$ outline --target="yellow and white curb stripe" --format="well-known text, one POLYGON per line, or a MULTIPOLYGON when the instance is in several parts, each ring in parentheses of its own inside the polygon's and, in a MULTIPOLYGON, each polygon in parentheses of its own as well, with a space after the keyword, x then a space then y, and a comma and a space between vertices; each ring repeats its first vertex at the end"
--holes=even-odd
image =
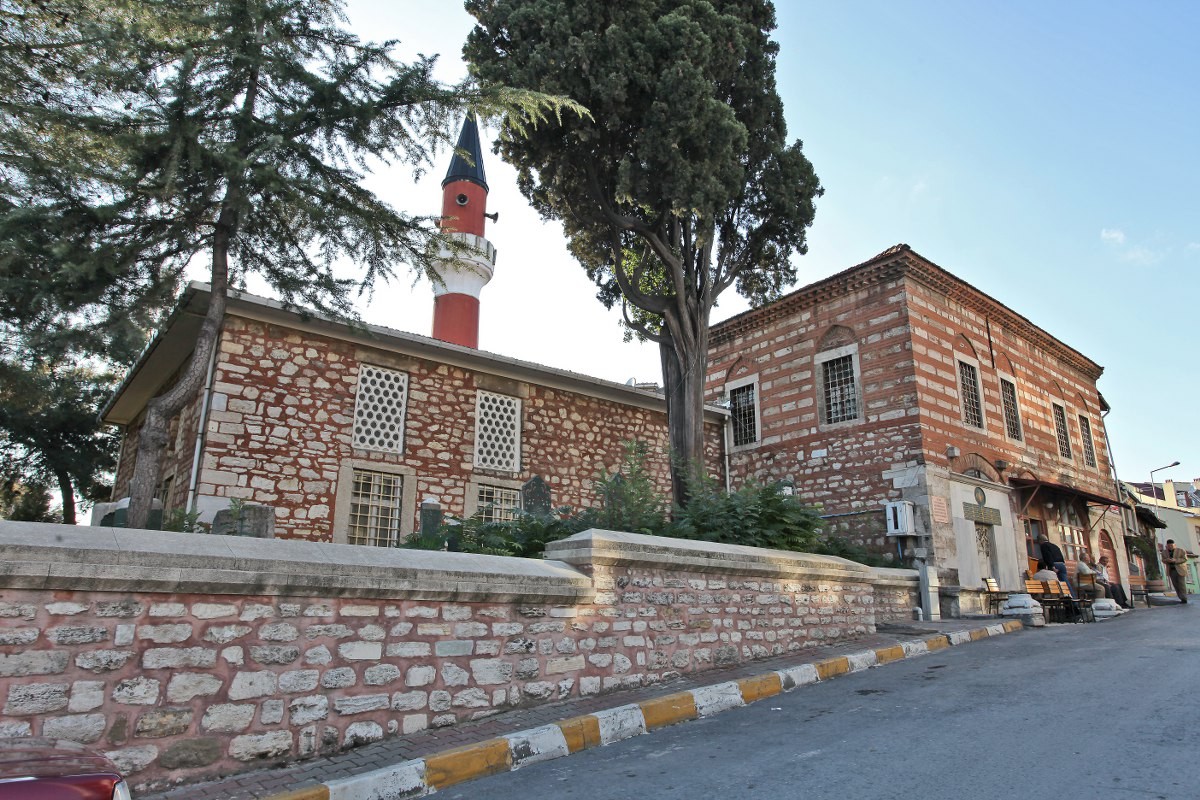
POLYGON ((639 735, 680 722, 705 717, 820 681, 1022 629, 1020 621, 1011 620, 980 628, 936 635, 923 639, 832 658, 779 671, 698 688, 598 712, 480 742, 352 777, 272 796, 267 800, 390 800, 423 796, 464 782, 556 758, 639 735))

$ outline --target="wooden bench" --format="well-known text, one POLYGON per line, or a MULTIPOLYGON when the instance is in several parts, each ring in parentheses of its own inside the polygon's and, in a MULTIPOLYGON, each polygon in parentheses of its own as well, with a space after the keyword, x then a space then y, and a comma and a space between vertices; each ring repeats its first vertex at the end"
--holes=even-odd
POLYGON ((1068 613, 1065 621, 1078 622, 1095 622, 1093 607, 1093 601, 1082 597, 1073 597, 1067 584, 1058 581, 1048 582, 1051 592, 1057 595, 1068 613))
POLYGON ((1025 592, 1044 606, 1047 622, 1058 622, 1061 616, 1061 598, 1052 594, 1047 582, 1031 579, 1025 579, 1025 592))
POLYGON ((1103 588, 1098 584, 1095 573, 1080 575, 1077 573, 1076 579, 1078 591, 1081 600, 1085 598, 1089 598, 1093 601, 1097 599, 1102 599, 1107 596, 1107 590, 1103 588))
POLYGON ((1006 601, 1010 592, 1002 591, 999 587, 998 581, 994 578, 989 577, 984 579, 984 586, 985 596, 988 603, 989 611, 992 615, 998 614, 1000 605, 1006 601))
POLYGON ((1131 606, 1136 604, 1137 599, 1141 598, 1144 602, 1147 608, 1151 608, 1150 595, 1145 579, 1137 580, 1131 577, 1130 582, 1129 598, 1131 606))
POLYGON ((1047 611, 1047 622, 1094 622, 1095 620, 1090 601, 1085 601, 1072 597, 1067 586, 1058 581, 1043 581, 1029 579, 1025 580, 1025 591, 1039 601, 1047 611))

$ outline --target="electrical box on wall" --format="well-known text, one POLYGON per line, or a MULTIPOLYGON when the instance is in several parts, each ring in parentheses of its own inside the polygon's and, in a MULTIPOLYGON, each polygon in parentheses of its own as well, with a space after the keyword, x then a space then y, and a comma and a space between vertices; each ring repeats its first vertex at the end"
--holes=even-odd
POLYGON ((886 532, 888 536, 915 536, 914 505, 909 501, 893 501, 885 504, 886 532))

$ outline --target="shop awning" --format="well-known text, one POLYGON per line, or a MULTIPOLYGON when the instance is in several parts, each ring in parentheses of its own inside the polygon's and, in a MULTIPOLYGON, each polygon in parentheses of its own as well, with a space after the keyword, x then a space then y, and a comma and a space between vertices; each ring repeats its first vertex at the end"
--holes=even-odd
POLYGON ((1147 524, 1156 529, 1165 529, 1169 526, 1157 516, 1153 510, 1145 506, 1139 505, 1135 507, 1138 520, 1147 524))
POLYGON ((1101 505, 1122 505, 1120 500, 1107 496, 1087 491, 1065 484, 1055 482, 1013 477, 1009 479, 1009 484, 1019 489, 1029 489, 1040 488, 1065 494, 1075 495, 1083 498, 1089 502, 1101 505))

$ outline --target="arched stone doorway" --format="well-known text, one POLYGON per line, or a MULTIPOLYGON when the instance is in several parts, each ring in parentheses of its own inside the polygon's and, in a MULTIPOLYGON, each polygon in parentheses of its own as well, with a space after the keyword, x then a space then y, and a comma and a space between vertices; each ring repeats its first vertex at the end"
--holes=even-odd
POLYGON ((1099 552, 1098 556, 1107 556, 1108 564, 1109 580, 1117 584, 1122 583, 1122 577, 1120 573, 1120 568, 1115 546, 1111 536, 1107 530, 1101 529, 1099 536, 1099 552))

